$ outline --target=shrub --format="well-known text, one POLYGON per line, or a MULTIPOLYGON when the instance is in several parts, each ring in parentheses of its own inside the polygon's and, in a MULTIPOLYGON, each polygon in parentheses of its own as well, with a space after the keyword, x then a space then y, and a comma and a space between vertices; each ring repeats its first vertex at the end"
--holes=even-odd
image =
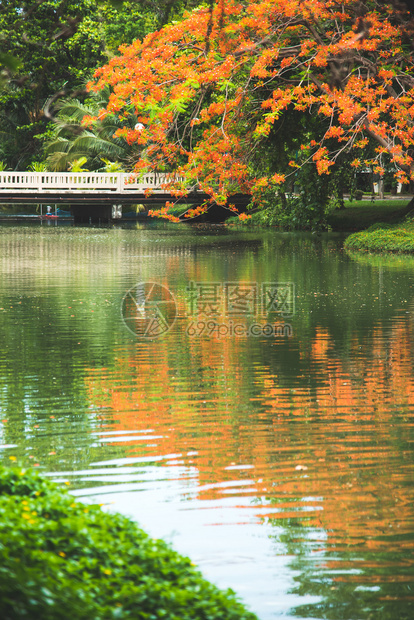
POLYGON ((222 591, 204 579, 187 558, 181 556, 162 541, 152 539, 131 520, 118 514, 106 514, 100 507, 79 502, 65 490, 30 470, 11 468, 0 468, 0 617, 4 620, 93 620, 135 619, 156 620, 160 619, 177 620, 255 620, 255 616, 246 610, 231 591, 222 591))

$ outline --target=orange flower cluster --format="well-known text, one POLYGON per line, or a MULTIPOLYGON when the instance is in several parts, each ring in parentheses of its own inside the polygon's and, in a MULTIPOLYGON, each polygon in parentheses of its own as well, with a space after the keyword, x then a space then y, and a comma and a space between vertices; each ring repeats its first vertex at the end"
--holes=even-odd
POLYGON ((251 219, 251 215, 249 214, 244 213, 240 213, 238 217, 240 221, 246 221, 250 219, 251 219))
MULTIPOLYGON (((142 155, 136 165, 137 171, 174 170, 184 179, 189 192, 196 182, 218 203, 224 204, 233 193, 251 193, 254 200, 264 187, 257 187, 252 161, 257 161, 262 147, 268 141, 288 108, 320 115, 322 135, 311 143, 311 132, 304 126, 303 141, 320 174, 328 174, 338 152, 346 148, 364 147, 369 139, 381 147, 376 159, 381 168, 384 153, 395 166, 399 181, 406 182, 414 178, 412 151, 414 144, 414 90, 412 49, 405 43, 414 32, 414 26, 410 14, 396 15, 399 9, 375 0, 367 0, 362 18, 357 0, 328 1, 308 0, 229 0, 215 3, 213 9, 202 7, 186 15, 183 20, 120 49, 121 54, 97 71, 88 88, 95 91, 111 86, 108 106, 99 116, 115 114, 125 119, 131 113, 144 120, 145 130, 139 131, 124 128, 116 134, 140 145, 142 155)), ((268 170, 268 182, 283 182, 286 170, 268 170)), ((367 166, 367 160, 358 157, 353 165, 367 166)), ((95 120, 89 116, 83 123, 89 125, 95 120)))
POLYGON ((168 212, 169 206, 165 206, 159 210, 149 210, 148 213, 149 216, 161 218, 162 219, 166 219, 172 222, 176 223, 180 222, 179 218, 168 212))
POLYGON ((200 216, 201 214, 206 213, 208 209, 207 205, 201 205, 193 209, 189 209, 184 215, 185 218, 194 218, 200 216))

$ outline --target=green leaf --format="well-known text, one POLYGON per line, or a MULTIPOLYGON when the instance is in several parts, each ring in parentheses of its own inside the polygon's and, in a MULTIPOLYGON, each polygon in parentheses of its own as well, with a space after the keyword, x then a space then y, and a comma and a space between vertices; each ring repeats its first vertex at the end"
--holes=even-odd
POLYGON ((11 71, 16 72, 22 64, 20 60, 15 56, 11 54, 0 52, 0 65, 4 66, 11 71))

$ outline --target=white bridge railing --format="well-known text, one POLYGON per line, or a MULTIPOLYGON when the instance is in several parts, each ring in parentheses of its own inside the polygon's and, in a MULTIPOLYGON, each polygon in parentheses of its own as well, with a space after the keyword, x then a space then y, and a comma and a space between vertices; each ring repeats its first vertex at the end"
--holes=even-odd
POLYGON ((163 184, 171 182, 171 174, 146 174, 139 179, 135 178, 129 173, 115 173, 81 172, 76 173, 66 172, 20 172, 0 171, 0 193, 29 193, 35 191, 45 193, 68 193, 79 192, 86 193, 98 190, 102 192, 131 193, 144 193, 147 189, 155 193, 168 193, 167 189, 162 189, 163 184))

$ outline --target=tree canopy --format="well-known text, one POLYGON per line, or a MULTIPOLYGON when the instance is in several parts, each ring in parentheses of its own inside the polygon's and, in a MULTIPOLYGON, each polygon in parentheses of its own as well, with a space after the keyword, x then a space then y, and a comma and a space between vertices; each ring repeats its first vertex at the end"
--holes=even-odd
POLYGON ((405 5, 374 0, 211 0, 209 4, 186 14, 183 19, 120 49, 121 53, 96 72, 88 88, 94 91, 109 87, 112 91, 107 106, 96 116, 85 117, 84 124, 89 126, 108 115, 116 114, 126 124, 115 133, 140 148, 140 156, 135 168, 137 173, 153 169, 171 170, 181 178, 174 185, 178 195, 198 185, 220 204, 224 204, 233 192, 249 191, 257 202, 266 190, 276 191, 306 162, 312 162, 320 175, 330 174, 336 161, 345 155, 354 169, 369 168, 382 175, 390 166, 399 182, 406 183, 414 178, 413 154, 414 130, 413 18, 405 5), (133 130, 127 120, 130 115, 137 117, 138 123, 133 130))
POLYGON ((0 6, 0 53, 15 60, 9 71, 8 79, 0 93, 0 112, 1 134, 0 155, 13 167, 23 169, 37 149, 35 136, 43 131, 48 120, 45 111, 45 103, 58 92, 83 87, 95 67, 107 59, 99 27, 95 20, 97 11, 92 0, 68 1, 45 0, 36 2, 23 2, 19 0, 9 0, 0 6))
POLYGON ((86 94, 85 83, 92 75, 95 68, 104 63, 117 51, 119 45, 131 42, 162 26, 167 20, 181 14, 185 6, 191 6, 191 0, 174 1, 168 0, 126 0, 125 2, 114 0, 7 0, 0 2, 0 159, 4 159, 9 167, 17 169, 26 169, 34 159, 42 159, 42 145, 50 118, 55 118, 55 105, 61 97, 74 96, 83 99, 86 94))

